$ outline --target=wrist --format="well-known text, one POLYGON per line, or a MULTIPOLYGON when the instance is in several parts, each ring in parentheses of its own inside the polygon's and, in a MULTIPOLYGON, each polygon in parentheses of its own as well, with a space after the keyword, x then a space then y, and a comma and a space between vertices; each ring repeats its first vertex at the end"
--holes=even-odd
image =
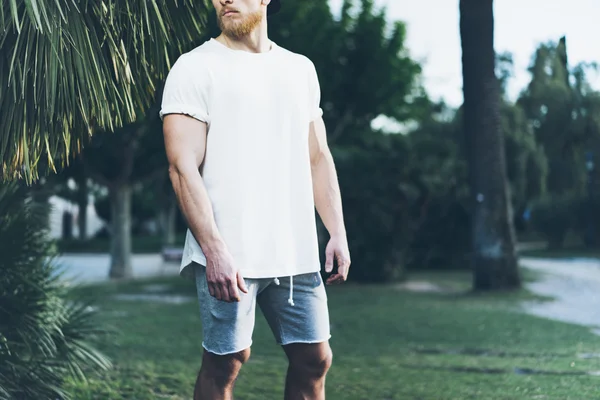
POLYGON ((346 231, 344 227, 340 227, 336 229, 332 229, 330 232, 330 236, 331 238, 346 239, 346 231))
POLYGON ((218 239, 214 239, 209 241, 204 242, 201 246, 203 252, 207 259, 214 259, 220 257, 226 250, 226 245, 222 240, 218 239))

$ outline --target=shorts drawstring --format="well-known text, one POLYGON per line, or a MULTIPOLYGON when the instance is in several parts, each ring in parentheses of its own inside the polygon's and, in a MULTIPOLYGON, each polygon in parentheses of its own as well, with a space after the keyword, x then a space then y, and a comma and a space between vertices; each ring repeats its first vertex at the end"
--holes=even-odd
MULTIPOLYGON (((288 303, 292 306, 294 306, 295 305, 293 299, 293 276, 290 276, 290 294, 288 299, 288 303)), ((274 278, 274 282, 276 285, 280 285, 280 282, 278 278, 274 278)))

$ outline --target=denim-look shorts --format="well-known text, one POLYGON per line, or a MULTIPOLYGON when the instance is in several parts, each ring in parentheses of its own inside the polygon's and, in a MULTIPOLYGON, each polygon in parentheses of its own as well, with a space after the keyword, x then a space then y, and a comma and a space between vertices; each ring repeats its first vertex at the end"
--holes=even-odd
POLYGON ((255 309, 258 304, 274 335, 277 344, 284 345, 295 343, 320 343, 330 339, 330 323, 325 285, 319 272, 295 275, 291 283, 290 277, 251 279, 244 279, 249 293, 240 292, 241 301, 229 303, 219 300, 210 295, 206 279, 206 268, 195 263, 196 283, 203 333, 203 346, 207 351, 219 355, 237 353, 251 346, 255 320, 255 309))

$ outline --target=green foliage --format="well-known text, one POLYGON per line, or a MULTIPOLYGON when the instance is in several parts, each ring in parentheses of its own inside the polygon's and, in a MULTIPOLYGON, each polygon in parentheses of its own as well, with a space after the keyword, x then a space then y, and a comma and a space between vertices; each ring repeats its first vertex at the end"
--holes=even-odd
POLYGON ((37 178, 40 160, 45 159, 48 168, 52 170, 67 160, 70 154, 77 152, 96 128, 112 131, 125 124, 133 122, 152 104, 157 83, 164 78, 176 54, 188 48, 204 30, 204 21, 207 11, 207 0, 106 0, 102 1, 78 0, 13 0, 3 1, 0 7, 0 87, 0 159, 0 175, 3 179, 18 177, 37 178))
POLYGON ((0 186, 0 272, 0 361, 0 399, 67 399, 71 397, 61 388, 65 378, 86 379, 86 372, 91 369, 104 370, 110 366, 109 361, 91 345, 90 340, 105 330, 95 322, 95 311, 90 310, 91 301, 81 302, 74 296, 70 302, 66 298, 70 292, 62 281, 55 265, 53 245, 48 236, 48 205, 36 201, 28 195, 28 189, 13 183, 0 186))
POLYGON ((566 237, 576 221, 577 209, 580 202, 573 193, 568 193, 564 194, 555 194, 542 197, 531 203, 531 219, 533 228, 547 239, 548 245, 551 249, 556 249, 562 247, 566 237))
POLYGON ((415 206, 416 210, 413 214, 414 230, 410 243, 407 264, 411 269, 437 269, 464 268, 469 267, 466 258, 470 244, 469 234, 470 224, 467 199, 466 164, 461 154, 459 133, 461 132, 458 118, 446 119, 441 117, 449 112, 443 104, 432 108, 429 120, 421 121, 421 125, 407 136, 411 146, 410 157, 404 160, 411 170, 413 181, 420 191, 420 198, 415 206))
POLYGON ((345 220, 352 260, 352 272, 349 279, 365 282, 389 282, 404 278, 406 247, 410 239, 413 224, 411 212, 418 195, 416 188, 408 182, 408 170, 406 165, 399 161, 408 157, 408 149, 405 138, 401 136, 385 136, 373 133, 370 141, 334 151, 345 213, 345 220))
POLYGON ((539 46, 532 60, 530 71, 532 78, 530 83, 517 102, 524 111, 528 122, 533 128, 537 142, 543 147, 549 163, 549 168, 546 185, 550 193, 563 193, 567 191, 573 191, 581 195, 585 192, 586 174, 584 153, 589 150, 600 150, 600 95, 590 87, 586 73, 593 65, 582 63, 572 67, 568 64, 566 40, 563 36, 558 43, 544 43, 539 46))
POLYGON ((469 256, 470 250, 470 216, 466 199, 457 196, 455 191, 451 191, 445 195, 441 195, 430 198, 423 208, 423 214, 410 244, 410 257, 408 265, 411 269, 437 269, 470 269, 469 256))
POLYGON ((375 9, 373 0, 344 0, 340 19, 333 18, 327 2, 298 0, 288 0, 280 13, 269 21, 270 36, 274 41, 291 50, 306 55, 314 62, 320 79, 325 122, 328 129, 328 140, 331 145, 353 145, 358 137, 371 133, 371 121, 381 114, 402 122, 418 117, 426 97, 418 81, 421 70, 420 65, 409 56, 406 46, 406 26, 400 20, 389 24, 385 9, 379 10, 375 9))
POLYGON ((531 200, 539 197, 546 193, 546 183, 548 172, 548 161, 542 146, 537 143, 535 136, 527 123, 523 110, 519 107, 508 103, 503 103, 502 110, 502 118, 501 122, 505 140, 505 154, 507 162, 507 174, 511 187, 513 204, 516 209, 521 208, 531 200))

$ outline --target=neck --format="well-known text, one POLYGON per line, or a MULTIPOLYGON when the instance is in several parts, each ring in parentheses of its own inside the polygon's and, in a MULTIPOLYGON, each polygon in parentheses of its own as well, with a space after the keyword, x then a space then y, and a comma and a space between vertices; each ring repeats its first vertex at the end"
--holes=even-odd
POLYGON ((242 37, 234 37, 230 36, 225 33, 222 33, 215 39, 228 47, 235 50, 241 50, 256 53, 268 52, 271 48, 271 43, 268 37, 268 33, 266 20, 264 20, 250 33, 242 37))

